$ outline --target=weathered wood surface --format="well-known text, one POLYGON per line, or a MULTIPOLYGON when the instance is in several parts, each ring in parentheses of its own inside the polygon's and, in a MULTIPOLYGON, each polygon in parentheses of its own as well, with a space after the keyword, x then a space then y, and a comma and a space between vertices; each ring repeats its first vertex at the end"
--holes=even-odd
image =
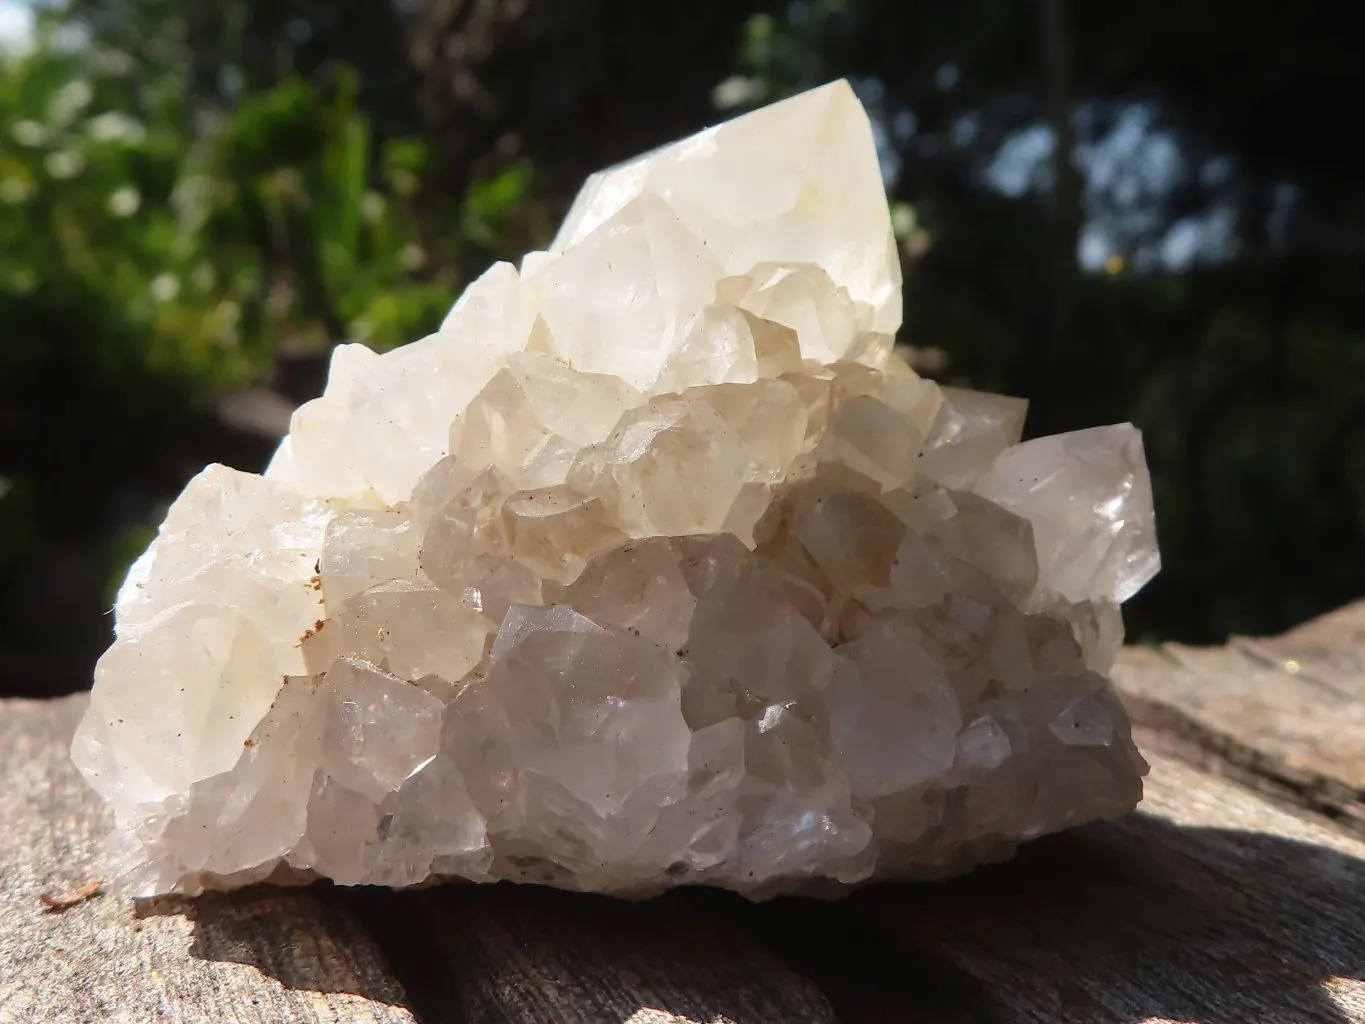
POLYGON ((110 825, 63 753, 86 701, 82 695, 55 701, 0 701, 0 1023, 41 1024, 48 1022, 178 1022, 332 1022, 350 1024, 411 1024, 413 1019, 372 938, 340 904, 313 890, 256 891, 239 897, 140 908, 108 896, 98 896, 61 912, 49 911, 39 903, 40 892, 74 890, 101 872, 99 843, 110 825))
POLYGON ((0 1022, 385 1022, 545 1024, 754 1024, 772 1022, 1011 1022, 1289 1022, 1365 1022, 1365 604, 1270 640, 1236 641, 1221 649, 1125 650, 1116 679, 1137 720, 1136 735, 1153 766, 1144 806, 1133 816, 1032 843, 1012 862, 945 885, 877 885, 836 903, 784 899, 757 907, 719 893, 684 891, 638 906, 531 888, 466 886, 414 892, 266 889, 144 908, 101 895, 60 912, 43 909, 38 894, 77 888, 100 871, 98 843, 106 818, 66 760, 66 744, 84 699, 0 704, 0 1022))
POLYGON ((1122 654, 1114 677, 1134 718, 1162 732, 1187 739, 1209 768, 1237 774, 1242 780, 1340 820, 1342 824, 1365 837, 1365 601, 1309 623, 1282 636, 1268 639, 1233 638, 1225 647, 1194 648, 1173 644, 1158 649, 1128 648, 1122 654))

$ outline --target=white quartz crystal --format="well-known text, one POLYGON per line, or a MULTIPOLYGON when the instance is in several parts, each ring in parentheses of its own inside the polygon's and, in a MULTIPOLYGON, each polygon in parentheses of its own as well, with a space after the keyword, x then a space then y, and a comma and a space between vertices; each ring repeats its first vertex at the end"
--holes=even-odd
POLYGON ((211 465, 188 484, 118 595, 116 641, 98 664, 92 702, 73 743, 75 763, 116 812, 119 884, 132 893, 192 892, 284 876, 400 886, 446 877, 520 880, 638 897, 684 882, 723 886, 757 897, 794 889, 832 891, 877 877, 938 877, 1008 855, 1022 839, 1133 808, 1145 769, 1106 676, 1123 637, 1118 606, 1158 571, 1151 492, 1139 433, 1125 424, 1020 443, 1024 403, 923 381, 891 349, 900 314, 900 273, 869 120, 848 85, 840 81, 719 126, 589 179, 550 251, 494 267, 468 288, 436 334, 382 356, 353 344, 336 349, 325 394, 296 411, 289 436, 261 477, 211 465))

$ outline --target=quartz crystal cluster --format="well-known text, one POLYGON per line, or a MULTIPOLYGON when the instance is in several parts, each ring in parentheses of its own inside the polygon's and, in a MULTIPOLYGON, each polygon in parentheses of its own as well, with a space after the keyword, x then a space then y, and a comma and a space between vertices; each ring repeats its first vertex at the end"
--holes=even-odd
POLYGON ((881 877, 939 877, 1007 856, 1022 839, 1133 808, 1145 769, 1106 676, 1123 638, 1118 606, 1158 570, 1150 485, 1139 432, 1123 424, 1020 443, 1024 403, 924 381, 892 349, 901 303, 899 263, 869 120, 849 86, 840 81, 739 118, 590 178, 549 251, 494 266, 466 290, 436 334, 383 355, 353 344, 336 349, 324 395, 297 410, 288 436, 262 476, 211 465, 188 484, 117 596, 115 642, 99 663, 91 704, 73 743, 74 762, 114 809, 121 887, 134 893, 190 892, 285 877, 403 886, 444 878, 527 881, 636 897, 699 882, 760 897, 794 889, 823 892, 881 877))

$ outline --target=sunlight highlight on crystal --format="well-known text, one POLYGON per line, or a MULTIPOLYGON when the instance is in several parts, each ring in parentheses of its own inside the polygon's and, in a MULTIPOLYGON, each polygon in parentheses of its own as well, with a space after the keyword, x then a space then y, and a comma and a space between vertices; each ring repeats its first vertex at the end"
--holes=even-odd
POLYGON ((849 85, 836 81, 591 177, 549 250, 491 268, 467 289, 436 334, 382 356, 355 344, 336 348, 325 394, 296 411, 290 432, 263 476, 211 465, 189 483, 118 594, 115 643, 99 662, 91 704, 72 745, 76 765, 116 811, 119 887, 143 895, 323 876, 344 884, 410 885, 444 877, 525 881, 638 898, 681 883, 723 886, 759 899, 786 891, 834 892, 877 877, 944 877, 1009 855, 1023 839, 1132 809, 1146 769, 1106 676, 1123 640, 1120 607, 1160 566, 1141 435, 1127 424, 1022 442, 1023 401, 939 386, 914 374, 891 346, 901 315, 900 270, 869 121, 849 85))

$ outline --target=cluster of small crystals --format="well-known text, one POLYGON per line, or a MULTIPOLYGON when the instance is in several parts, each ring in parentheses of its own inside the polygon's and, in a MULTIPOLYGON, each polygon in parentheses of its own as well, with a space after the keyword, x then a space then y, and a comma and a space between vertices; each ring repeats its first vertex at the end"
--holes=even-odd
POLYGON ((722 885, 756 897, 891 876, 939 877, 1008 855, 1022 839, 1132 808, 1145 770, 1106 677, 1122 639, 1119 605, 1158 569, 1150 490, 1139 434, 1125 424, 1021 443, 1022 401, 941 387, 917 377, 891 349, 901 303, 898 263, 868 119, 847 84, 838 82, 723 125, 590 179, 551 250, 492 268, 468 289, 437 334, 383 356, 356 345, 337 348, 324 396, 300 408, 278 455, 262 476, 211 465, 188 485, 118 595, 116 641, 99 664, 91 705, 72 746, 76 764, 116 810, 123 888, 142 894, 232 886, 286 874, 398 886, 444 877, 523 880, 638 897, 680 883, 722 885))

